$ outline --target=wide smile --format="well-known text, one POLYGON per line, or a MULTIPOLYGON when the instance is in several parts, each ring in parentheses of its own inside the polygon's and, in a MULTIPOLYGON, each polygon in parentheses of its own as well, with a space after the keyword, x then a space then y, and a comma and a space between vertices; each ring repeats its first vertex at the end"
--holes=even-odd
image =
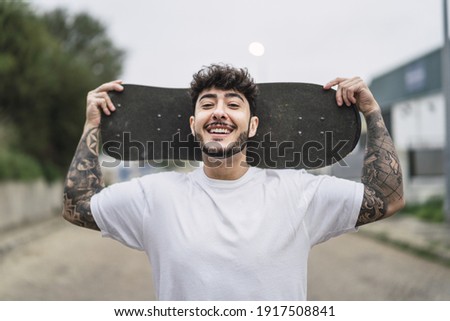
POLYGON ((210 134, 215 136, 224 137, 232 133, 236 128, 236 126, 230 124, 214 122, 214 123, 207 124, 204 129, 210 134))

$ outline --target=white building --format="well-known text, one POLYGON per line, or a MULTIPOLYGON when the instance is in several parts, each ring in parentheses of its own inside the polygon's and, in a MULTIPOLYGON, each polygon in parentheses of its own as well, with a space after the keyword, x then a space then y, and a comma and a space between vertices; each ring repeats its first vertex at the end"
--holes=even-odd
POLYGON ((446 133, 445 128, 445 103, 442 88, 441 50, 438 49, 377 77, 373 79, 370 87, 381 107, 387 125, 399 153, 404 175, 406 201, 413 202, 422 202, 433 196, 444 195, 444 169, 443 165, 446 133))

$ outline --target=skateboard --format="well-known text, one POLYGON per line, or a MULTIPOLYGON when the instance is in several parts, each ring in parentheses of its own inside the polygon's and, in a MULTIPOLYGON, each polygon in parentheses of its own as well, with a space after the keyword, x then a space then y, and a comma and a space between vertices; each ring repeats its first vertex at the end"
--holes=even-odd
MULTIPOLYGON (((315 169, 327 166, 340 161, 353 150, 359 139, 361 131, 361 119, 356 106, 337 107, 334 89, 324 90, 320 85, 304 83, 263 83, 258 85, 260 93, 256 101, 256 115, 260 118, 257 134, 247 142, 247 161, 250 165, 265 168, 296 168, 315 169)), ((202 161, 202 150, 191 133, 189 122, 193 109, 188 89, 178 88, 166 88, 125 84, 123 92, 109 92, 112 101, 116 107, 116 111, 109 116, 103 115, 101 122, 102 148, 105 153, 119 160, 157 162, 163 160, 202 161)))

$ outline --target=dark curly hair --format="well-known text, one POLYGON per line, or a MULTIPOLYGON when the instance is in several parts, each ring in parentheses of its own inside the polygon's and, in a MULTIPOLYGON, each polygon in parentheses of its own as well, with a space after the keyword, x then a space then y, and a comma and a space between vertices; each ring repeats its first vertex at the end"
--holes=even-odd
POLYGON ((252 116, 256 114, 256 98, 258 94, 258 88, 253 79, 245 68, 236 68, 229 65, 221 64, 213 64, 203 68, 195 74, 193 75, 193 79, 190 85, 190 92, 193 108, 193 114, 195 111, 195 106, 198 98, 201 92, 206 89, 215 88, 222 90, 229 90, 231 89, 243 94, 248 101, 250 106, 250 112, 252 116))

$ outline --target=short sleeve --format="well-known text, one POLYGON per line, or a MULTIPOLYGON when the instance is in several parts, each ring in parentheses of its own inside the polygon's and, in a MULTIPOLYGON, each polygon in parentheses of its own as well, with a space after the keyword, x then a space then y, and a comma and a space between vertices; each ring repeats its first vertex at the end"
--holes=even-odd
POLYGON ((118 241, 125 245, 139 250, 143 250, 143 219, 146 209, 146 203, 143 191, 137 179, 126 182, 113 184, 92 197, 91 202, 91 210, 95 220, 104 237, 109 237, 118 241))
POLYGON ((309 234, 310 242, 311 246, 325 241, 331 238, 347 232, 356 231, 356 224, 362 202, 364 187, 361 183, 329 176, 319 176, 306 196, 309 200, 309 204, 305 218, 306 227, 309 234))

